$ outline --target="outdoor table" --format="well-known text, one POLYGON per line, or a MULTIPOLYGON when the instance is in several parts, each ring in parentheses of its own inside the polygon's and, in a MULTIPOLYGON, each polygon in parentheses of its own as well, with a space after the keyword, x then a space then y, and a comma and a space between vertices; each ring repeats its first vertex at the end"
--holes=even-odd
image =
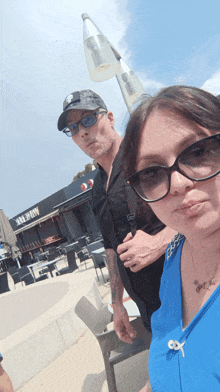
POLYGON ((103 256, 103 260, 107 269, 108 269, 107 263, 106 261, 105 248, 103 247, 100 248, 91 252, 91 254, 101 254, 103 256))
POLYGON ((47 256, 49 254, 49 250, 44 251, 46 252, 41 253, 37 256, 36 257, 37 260, 39 256, 43 256, 43 255, 47 256))
POLYGON ((92 253, 98 254, 103 253, 105 252, 105 248, 103 247, 100 248, 91 252, 92 253))
MULTIPOLYGON (((58 267, 57 269, 56 263, 64 258, 62 257, 55 259, 51 261, 49 261, 39 265, 39 263, 34 264, 36 265, 35 269, 33 264, 33 267, 31 267, 35 270, 42 268, 43 270, 43 268, 54 264, 54 266, 56 269, 59 275, 58 267)), ((53 276, 53 275, 52 271, 49 271, 51 276, 52 278, 53 276)))
POLYGON ((41 261, 40 261, 27 265, 28 268, 30 268, 33 274, 35 281, 36 279, 36 277, 34 272, 34 268, 32 267, 36 266, 35 267, 43 262, 41 261))
MULTIPOLYGON (((128 296, 123 298, 123 304, 127 311, 129 317, 140 317, 140 313, 138 308, 135 302, 128 296)), ((113 315, 113 309, 111 301, 108 304, 108 309, 113 315)))
POLYGON ((69 243, 66 247, 65 245, 65 248, 68 252, 68 247, 73 247, 78 244, 78 241, 74 242, 70 244, 69 243))

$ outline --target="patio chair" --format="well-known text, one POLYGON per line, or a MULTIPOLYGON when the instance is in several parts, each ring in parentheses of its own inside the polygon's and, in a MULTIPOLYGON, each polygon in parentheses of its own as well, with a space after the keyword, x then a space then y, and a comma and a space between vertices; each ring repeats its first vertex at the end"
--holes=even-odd
POLYGON ((55 263, 53 264, 52 264, 42 267, 41 271, 39 271, 39 275, 42 275, 50 273, 51 277, 53 276, 53 271, 56 270, 56 274, 59 275, 60 275, 59 271, 56 264, 56 261, 57 253, 59 257, 59 253, 58 252, 54 253, 56 252, 49 254, 48 253, 46 261, 53 261, 54 259, 55 263))
POLYGON ((75 272, 74 271, 79 268, 78 267, 76 263, 76 259, 75 252, 74 250, 69 250, 71 251, 67 251, 67 260, 68 266, 63 268, 59 270, 59 274, 63 274, 75 272))
POLYGON ((85 248, 87 244, 86 237, 87 236, 82 236, 84 237, 77 238, 78 243, 80 248, 85 248))
POLYGON ((53 251, 53 252, 48 254, 47 257, 47 261, 51 261, 54 260, 59 256, 60 258, 60 255, 58 251, 53 251))
POLYGON ((97 250, 103 247, 103 243, 102 240, 100 240, 87 244, 87 248, 90 256, 91 256, 91 252, 95 250, 97 250))
POLYGON ((91 289, 87 292, 86 297, 92 304, 98 310, 99 310, 105 306, 105 304, 103 304, 102 299, 98 286, 96 282, 94 282, 91 289))
POLYGON ((108 310, 107 305, 98 310, 95 307, 87 298, 83 296, 76 305, 75 312, 80 319, 84 322, 98 340, 103 356, 109 392, 117 392, 116 380, 114 370, 114 365, 134 355, 150 348, 151 335, 144 327, 140 317, 132 321, 131 324, 136 331, 137 335, 132 344, 128 344, 119 340, 114 330, 107 331, 107 326, 112 320, 112 315, 108 310))
POLYGON ((78 259, 79 257, 80 263, 80 264, 84 262, 85 263, 85 267, 87 270, 87 267, 86 260, 90 259, 90 257, 86 248, 82 248, 84 249, 81 249, 77 251, 76 252, 78 259))
POLYGON ((41 254, 37 257, 38 261, 46 261, 47 259, 46 255, 45 254, 41 254))
POLYGON ((10 289, 8 279, 8 274, 7 272, 4 272, 0 273, 0 294, 10 291, 10 289))
POLYGON ((14 266, 7 269, 7 270, 11 276, 13 280, 14 284, 15 289, 16 288, 16 284, 20 282, 21 282, 20 275, 18 269, 18 267, 14 266))
POLYGON ((66 253, 66 245, 68 244, 64 243, 60 245, 57 249, 60 255, 65 255, 66 253))
POLYGON ((49 254, 58 254, 59 256, 59 253, 56 248, 56 246, 52 246, 49 250, 49 254))
POLYGON ((25 283, 25 285, 29 285, 35 282, 35 280, 29 268, 27 267, 29 266, 24 266, 18 269, 18 270, 20 277, 20 281, 25 283))
POLYGON ((91 257, 93 261, 97 277, 98 281, 99 279, 99 275, 98 277, 97 269, 100 269, 104 283, 106 283, 102 270, 102 269, 106 267, 106 265, 104 261, 104 255, 102 254, 97 254, 93 253, 95 254, 91 254, 91 257))

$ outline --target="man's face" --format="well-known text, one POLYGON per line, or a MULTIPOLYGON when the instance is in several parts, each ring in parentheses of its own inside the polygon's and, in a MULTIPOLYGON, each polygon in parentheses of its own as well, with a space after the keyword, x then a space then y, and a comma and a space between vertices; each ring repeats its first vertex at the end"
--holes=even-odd
MULTIPOLYGON (((91 127, 85 128, 80 124, 79 127, 79 131, 76 135, 72 136, 73 141, 79 146, 81 150, 89 156, 97 161, 111 150, 112 144, 114 141, 115 134, 114 125, 114 120, 112 112, 107 112, 102 114, 98 114, 96 118, 97 122, 93 125, 91 127)), ((66 121, 68 127, 73 124, 77 122, 89 114, 99 110, 90 111, 80 110, 71 110, 67 116, 67 123, 66 121)))

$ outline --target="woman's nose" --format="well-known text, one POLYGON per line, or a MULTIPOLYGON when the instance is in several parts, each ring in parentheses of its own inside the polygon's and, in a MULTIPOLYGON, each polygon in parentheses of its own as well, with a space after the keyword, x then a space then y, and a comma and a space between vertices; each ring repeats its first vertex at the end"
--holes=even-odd
POLYGON ((189 179, 177 171, 173 171, 171 174, 170 193, 174 195, 180 193, 185 193, 187 189, 188 190, 194 187, 194 181, 189 179))

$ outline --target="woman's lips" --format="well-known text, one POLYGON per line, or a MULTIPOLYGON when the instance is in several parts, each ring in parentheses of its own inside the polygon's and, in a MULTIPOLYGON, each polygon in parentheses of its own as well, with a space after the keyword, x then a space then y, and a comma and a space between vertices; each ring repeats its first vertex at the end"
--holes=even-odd
POLYGON ((186 203, 183 204, 175 210, 178 213, 184 214, 189 216, 196 215, 199 211, 202 208, 203 204, 206 200, 202 200, 200 201, 190 201, 186 203))

